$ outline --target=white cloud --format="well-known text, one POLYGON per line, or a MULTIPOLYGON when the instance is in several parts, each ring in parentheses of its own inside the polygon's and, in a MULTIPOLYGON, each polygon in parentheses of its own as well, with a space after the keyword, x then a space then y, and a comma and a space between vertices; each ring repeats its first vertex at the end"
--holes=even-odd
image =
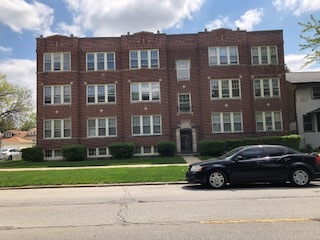
POLYGON ((289 12, 287 11, 294 12, 292 13, 296 16, 299 16, 304 13, 311 12, 315 12, 319 10, 320 10, 320 0, 273 0, 273 2, 272 3, 277 10, 280 11, 289 12))
POLYGON ((35 103, 36 97, 36 61, 34 60, 22 59, 6 59, 8 60, 4 60, 0 61, 0 64, 1 74, 6 75, 6 80, 11 83, 15 85, 17 85, 25 87, 29 89, 33 92, 33 99, 35 103))
POLYGON ((59 23, 59 30, 68 35, 72 33, 76 35, 73 31, 78 32, 81 36, 86 31, 92 31, 94 36, 116 36, 126 34, 127 32, 150 31, 154 32, 172 27, 181 27, 184 19, 192 19, 193 14, 197 12, 201 7, 204 1, 205 0, 160 0, 162 1, 154 0, 100 0, 98 5, 96 0, 65 0, 68 6, 69 10, 73 15, 73 21, 72 25, 64 23, 59 23))
POLYGON ((287 66, 292 72, 311 71, 320 71, 320 65, 315 63, 316 64, 309 65, 305 67, 302 66, 306 63, 304 62, 306 62, 304 58, 305 58, 306 54, 290 54, 285 56, 285 62, 287 66))
POLYGON ((54 17, 53 14, 54 10, 45 5, 36 1, 29 3, 23 0, 0 0, 0 22, 8 26, 15 32, 22 33, 23 30, 29 30, 34 31, 38 33, 49 34, 51 33, 50 26, 52 25, 54 17))
POLYGON ((251 31, 253 30, 253 26, 259 24, 263 15, 263 9, 259 8, 261 9, 256 9, 248 10, 245 14, 240 17, 240 19, 235 21, 235 25, 242 30, 246 30, 251 31))
POLYGON ((8 47, 6 47, 0 46, 0 52, 5 52, 3 53, 7 52, 11 52, 12 50, 12 48, 8 47))
POLYGON ((226 27, 227 28, 234 28, 238 27, 242 30, 252 31, 253 30, 253 26, 259 24, 263 15, 263 9, 259 8, 260 9, 253 9, 249 10, 242 15, 239 20, 234 21, 234 22, 230 21, 229 17, 227 17, 219 16, 219 18, 213 21, 206 24, 206 28, 209 30, 226 27))

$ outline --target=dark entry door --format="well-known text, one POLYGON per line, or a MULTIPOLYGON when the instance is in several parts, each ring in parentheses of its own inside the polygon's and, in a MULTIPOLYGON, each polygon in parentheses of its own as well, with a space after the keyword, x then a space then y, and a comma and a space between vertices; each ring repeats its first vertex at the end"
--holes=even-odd
POLYGON ((182 130, 180 131, 181 139, 181 153, 184 154, 192 153, 192 131, 190 130, 182 130))

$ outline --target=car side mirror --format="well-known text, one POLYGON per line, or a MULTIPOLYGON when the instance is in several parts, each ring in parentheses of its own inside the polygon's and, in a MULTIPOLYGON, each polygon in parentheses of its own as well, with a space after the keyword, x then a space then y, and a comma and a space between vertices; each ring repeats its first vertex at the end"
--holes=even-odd
POLYGON ((239 155, 235 157, 234 160, 235 161, 243 160, 243 156, 239 155))

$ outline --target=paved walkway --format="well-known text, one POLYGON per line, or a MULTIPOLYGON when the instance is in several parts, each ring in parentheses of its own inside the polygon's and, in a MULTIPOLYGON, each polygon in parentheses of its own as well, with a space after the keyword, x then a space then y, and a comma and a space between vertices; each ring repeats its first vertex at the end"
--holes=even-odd
POLYGON ((183 156, 183 157, 186 162, 185 164, 153 164, 155 165, 150 164, 146 164, 128 165, 122 165, 102 166, 95 166, 75 167, 56 167, 36 168, 12 168, 8 169, 6 168, 0 169, 0 171, 35 171, 60 170, 64 170, 81 169, 85 169, 104 168, 135 168, 152 167, 156 167, 175 166, 187 166, 193 163, 201 161, 198 157, 189 155, 191 156, 183 156))

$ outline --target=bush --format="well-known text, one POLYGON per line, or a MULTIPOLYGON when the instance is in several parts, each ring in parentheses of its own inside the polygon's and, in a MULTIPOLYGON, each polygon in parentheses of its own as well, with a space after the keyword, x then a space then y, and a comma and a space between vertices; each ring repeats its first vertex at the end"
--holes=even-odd
POLYGON ((86 148, 84 145, 74 144, 69 144, 71 145, 66 145, 62 147, 62 155, 64 158, 64 160, 71 161, 82 161, 86 159, 86 148))
POLYGON ((201 141, 199 147, 200 151, 200 155, 205 156, 219 156, 228 151, 240 146, 261 144, 280 145, 286 146, 298 150, 300 145, 301 140, 301 136, 297 135, 289 135, 287 136, 272 136, 257 138, 232 139, 223 141, 219 140, 207 140, 201 141))
POLYGON ((44 161, 44 156, 43 149, 39 147, 36 146, 31 148, 26 148, 21 150, 22 154, 22 158, 24 161, 28 161, 39 162, 44 161))
POLYGON ((174 142, 170 141, 162 141, 164 142, 160 142, 157 144, 157 148, 159 155, 165 157, 170 157, 175 155, 176 150, 176 146, 174 142))
POLYGON ((134 143, 128 142, 129 143, 115 142, 117 143, 113 143, 108 146, 110 154, 115 158, 130 158, 132 157, 134 153, 135 147, 134 143))

